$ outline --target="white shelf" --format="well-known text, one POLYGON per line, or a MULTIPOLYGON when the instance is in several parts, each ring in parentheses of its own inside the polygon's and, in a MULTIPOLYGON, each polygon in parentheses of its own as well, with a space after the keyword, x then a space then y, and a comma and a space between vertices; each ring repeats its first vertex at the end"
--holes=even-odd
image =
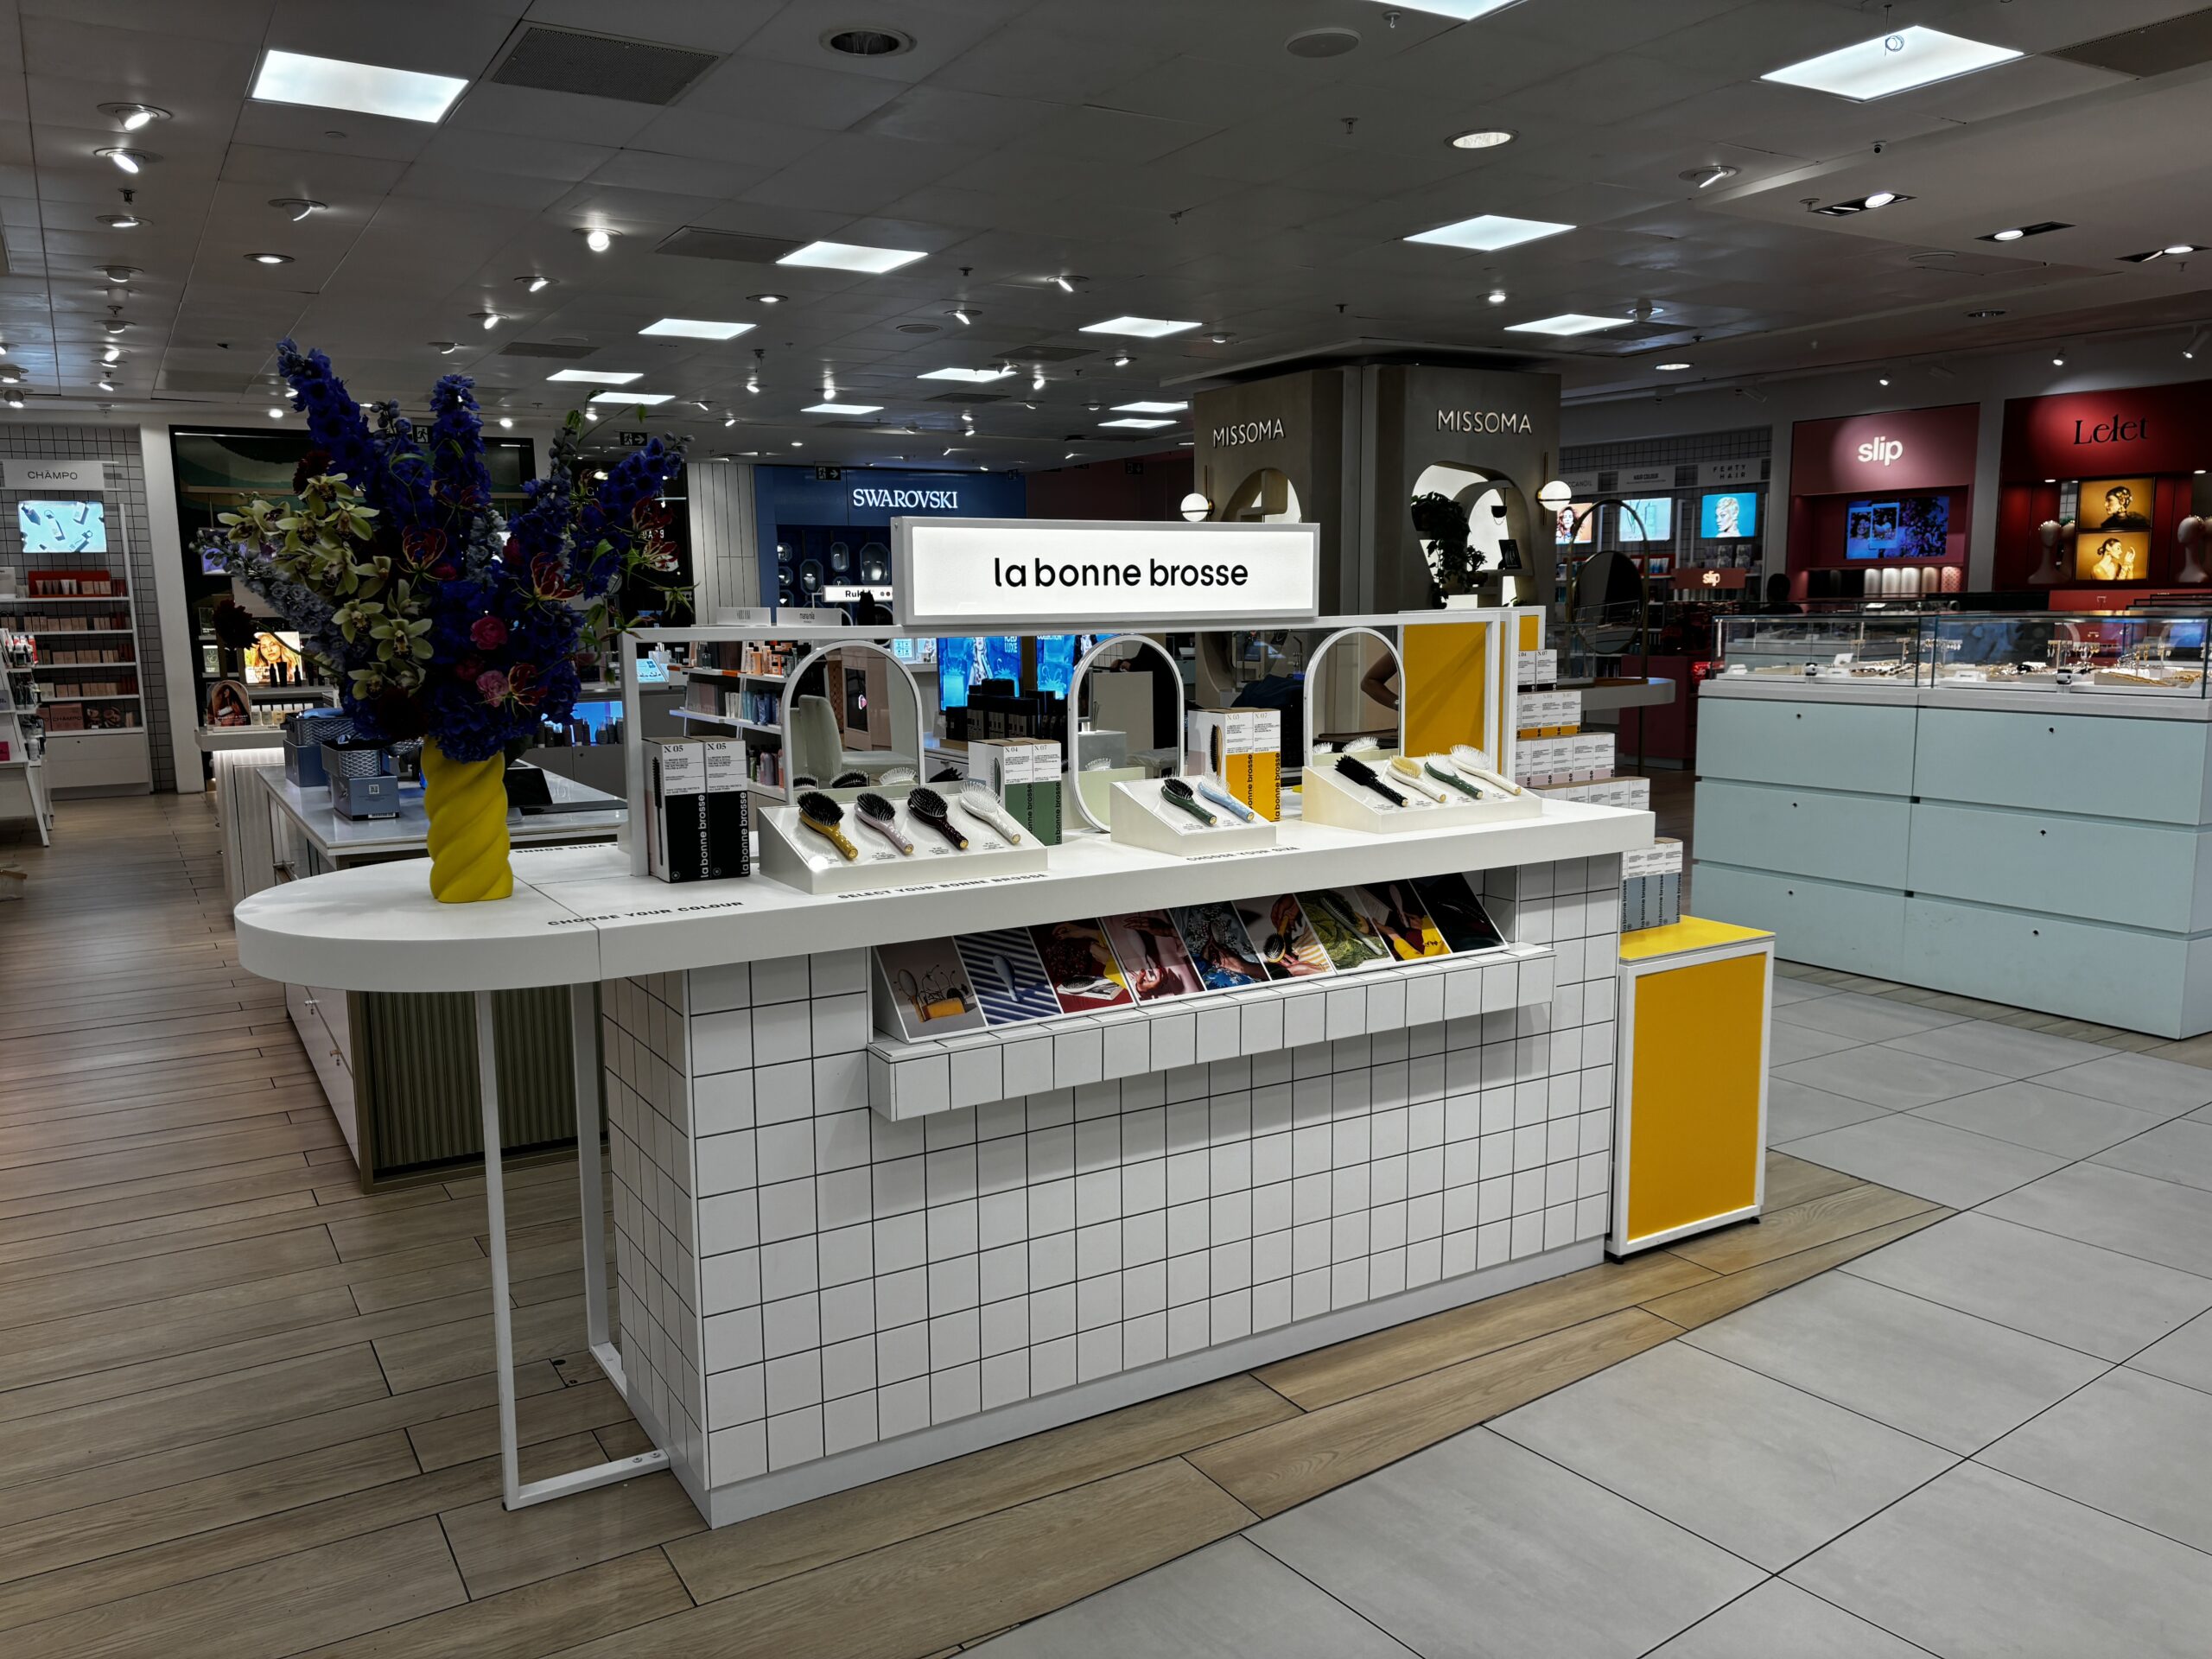
POLYGON ((673 711, 678 718, 696 720, 724 726, 738 726, 742 724, 737 717, 686 708, 680 708, 673 711))
POLYGON ((39 629, 20 630, 37 638, 65 638, 79 637, 127 636, 135 631, 127 629, 39 629))
POLYGON ((783 728, 779 724, 766 724, 739 718, 734 721, 740 729, 757 733, 780 734, 783 728))
POLYGON ((81 604, 129 605, 130 597, 127 593, 95 595, 79 594, 57 594, 32 596, 13 595, 0 597, 0 611, 22 612, 51 604, 81 604))

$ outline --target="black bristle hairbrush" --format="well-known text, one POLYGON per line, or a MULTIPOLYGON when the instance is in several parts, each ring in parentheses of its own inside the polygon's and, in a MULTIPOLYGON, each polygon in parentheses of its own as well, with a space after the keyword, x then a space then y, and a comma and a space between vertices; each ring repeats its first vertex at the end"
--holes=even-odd
POLYGON ((828 796, 817 791, 809 791, 799 797, 798 804, 801 825, 830 841, 847 861, 857 861, 859 851, 839 826, 844 812, 841 805, 828 796))
POLYGON ((944 797, 930 787, 918 785, 908 795, 906 804, 910 811, 918 822, 930 825, 958 849, 964 850, 968 848, 967 837, 950 822, 948 804, 944 797))
POLYGON ((1404 807, 1407 804, 1405 797, 1385 783, 1373 769, 1356 756, 1343 754, 1337 759, 1336 770, 1339 776, 1369 789, 1385 798, 1395 807, 1404 807))
POLYGON ((882 795, 872 792, 861 792, 855 803, 860 823, 886 838, 902 854, 912 854, 913 843, 897 826, 893 804, 882 795))
POLYGON ((1218 824, 1218 820, 1216 815, 1199 803, 1190 785, 1182 778, 1171 776, 1162 779, 1162 799, 1167 804, 1197 818, 1211 828, 1218 824))
POLYGON ((830 786, 837 789, 855 788, 865 788, 870 780, 867 773, 858 770, 849 770, 838 774, 833 779, 830 786))

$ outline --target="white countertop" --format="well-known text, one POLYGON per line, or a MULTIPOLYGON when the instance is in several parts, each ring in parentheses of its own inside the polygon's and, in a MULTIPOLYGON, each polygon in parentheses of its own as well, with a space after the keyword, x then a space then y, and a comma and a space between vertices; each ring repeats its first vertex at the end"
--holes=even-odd
POLYGON ((629 873, 627 851, 613 845, 518 848, 515 895, 505 901, 446 906, 429 898, 424 865, 412 861, 362 866, 283 885, 249 897, 235 911, 241 963, 269 980, 363 990, 464 990, 575 983, 1170 906, 1628 852, 1652 843, 1652 814, 1548 799, 1542 817, 1382 836, 1288 820, 1274 848, 1185 859, 1085 834, 1052 849, 1050 871, 814 898, 763 875, 713 883, 669 884, 629 873))
POLYGON ((1979 710, 2205 722, 2212 720, 2212 700, 2194 692, 2134 691, 2111 687, 2007 687, 2002 683, 1916 686, 1910 682, 1762 675, 1714 676, 1701 683, 1700 698, 1764 700, 1979 710))
MULTIPOLYGON (((401 790, 399 812, 397 817, 355 820, 340 816, 330 805, 327 787, 301 788, 286 779, 281 768, 270 768, 259 774, 275 802, 292 817, 326 856, 336 859, 426 850, 429 823, 419 785, 409 785, 401 790)), ((621 798, 549 772, 545 774, 551 799, 607 802, 607 810, 524 817, 510 811, 508 828, 512 844, 572 841, 581 835, 608 835, 619 830, 627 817, 621 798)))
POLYGON ((281 749, 283 743, 283 730, 280 726, 254 724, 237 727, 202 727, 196 729, 194 739, 200 749, 210 753, 237 750, 281 749))

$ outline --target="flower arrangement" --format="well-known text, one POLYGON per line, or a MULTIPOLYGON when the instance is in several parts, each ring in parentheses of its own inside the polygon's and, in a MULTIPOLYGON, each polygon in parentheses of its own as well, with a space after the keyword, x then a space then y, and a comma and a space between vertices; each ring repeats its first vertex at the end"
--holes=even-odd
POLYGON ((525 484, 526 506, 508 523, 494 510, 473 382, 459 374, 442 378, 432 392, 429 424, 421 429, 390 403, 364 411, 319 350, 302 354, 289 339, 279 345, 279 364, 315 444, 294 476, 295 503, 253 502, 206 534, 228 570, 274 609, 338 678, 341 702, 361 735, 384 742, 425 737, 450 761, 480 762, 535 734, 542 720, 565 721, 580 691, 579 661, 588 664, 624 623, 617 604, 622 582, 639 569, 665 569, 665 512, 657 499, 683 464, 681 444, 654 439, 584 483, 580 461, 581 416, 570 414, 543 477, 525 484))

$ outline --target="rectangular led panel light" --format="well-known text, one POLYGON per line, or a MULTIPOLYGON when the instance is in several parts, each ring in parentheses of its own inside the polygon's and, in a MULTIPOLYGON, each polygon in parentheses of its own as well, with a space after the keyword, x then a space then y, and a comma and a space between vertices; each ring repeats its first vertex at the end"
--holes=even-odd
POLYGON ((1115 412, 1147 415, 1179 413, 1187 410, 1191 405, 1185 401, 1139 401, 1125 404, 1113 406, 1115 412))
POLYGON ((1202 326, 1197 321, 1173 321, 1125 315, 1084 327, 1078 332, 1122 335, 1141 338, 1159 338, 1185 332, 1202 326))
POLYGON ((1405 241, 1485 251, 1498 251, 1575 229, 1573 225, 1516 218, 1504 215, 1485 214, 1409 236, 1405 241))
POLYGON ((438 122, 468 82, 463 79, 270 49, 265 54, 250 95, 256 99, 334 109, 429 123, 438 122))
POLYGON ((1608 317, 1574 313, 1566 313, 1546 318, 1509 326, 1504 332, 1523 332, 1565 337, 1577 335, 1625 326, 1630 320, 1624 317, 1608 317))
POLYGON ((664 318, 639 330, 639 335, 728 340, 755 327, 752 322, 733 322, 676 318, 664 318))
POLYGON ((831 269, 868 274, 884 274, 925 257, 925 252, 878 248, 828 241, 817 241, 796 250, 776 261, 780 265, 831 269))
POLYGON ((1110 429, 1117 428, 1123 429, 1155 429, 1173 426, 1175 423, 1172 419, 1131 417, 1100 423, 1101 428, 1110 429))
POLYGON ((671 401, 674 394, 658 394, 608 391, 596 393, 589 400, 593 404, 607 404, 624 406, 656 405, 671 401))
POLYGON ((2019 51, 1953 35, 1924 26, 1914 25, 1768 73, 1761 77, 1764 80, 1817 90, 1856 101, 1866 101, 1984 69, 2022 56, 2019 51))
POLYGON ((919 379, 956 381, 972 384, 985 384, 1006 378, 1014 372, 1008 368, 974 369, 947 367, 918 375, 919 379))
POLYGON ((805 408, 803 412, 818 414, 846 416, 864 416, 880 412, 882 405, 866 405, 833 402, 823 402, 805 408))
POLYGON ((1481 17, 1511 4, 1517 3, 1517 0, 1385 0, 1385 3, 1395 3, 1408 9, 1465 21, 1481 17))
POLYGON ((624 372, 566 368, 547 376, 549 382, 569 382, 616 386, 628 385, 642 377, 642 372, 624 372))

